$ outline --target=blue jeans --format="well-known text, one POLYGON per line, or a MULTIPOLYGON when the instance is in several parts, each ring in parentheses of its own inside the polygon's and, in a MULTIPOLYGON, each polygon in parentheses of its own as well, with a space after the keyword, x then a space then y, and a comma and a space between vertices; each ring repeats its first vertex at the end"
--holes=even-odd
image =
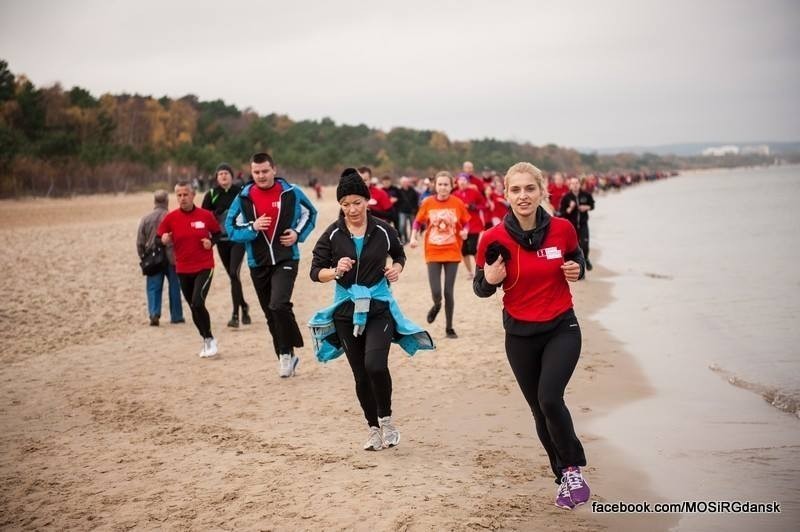
POLYGON ((184 319, 182 307, 180 284, 174 265, 169 265, 167 271, 146 277, 146 287, 149 316, 161 315, 162 297, 162 293, 164 278, 167 277, 169 288, 170 320, 172 322, 180 321, 184 319))

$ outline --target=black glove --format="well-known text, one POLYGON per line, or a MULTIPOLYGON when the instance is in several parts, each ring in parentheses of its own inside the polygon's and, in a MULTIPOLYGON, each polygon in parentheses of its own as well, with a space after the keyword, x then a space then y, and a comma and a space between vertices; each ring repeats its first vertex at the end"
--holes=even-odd
POLYGON ((487 264, 492 264, 496 261, 499 256, 503 257, 504 262, 508 263, 511 259, 511 255, 509 250, 499 242, 495 241, 489 244, 485 253, 485 259, 487 264))

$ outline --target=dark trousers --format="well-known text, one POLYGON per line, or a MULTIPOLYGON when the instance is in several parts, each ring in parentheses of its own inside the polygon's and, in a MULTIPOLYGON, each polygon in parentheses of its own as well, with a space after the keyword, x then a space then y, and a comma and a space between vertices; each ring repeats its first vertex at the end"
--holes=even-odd
POLYGON ((388 311, 379 315, 368 317, 365 330, 359 337, 353 337, 353 325, 352 318, 336 316, 334 320, 335 329, 344 349, 355 380, 356 394, 369 427, 379 427, 378 418, 391 415, 392 380, 388 367, 388 355, 395 328, 391 315, 388 311))
POLYGON ((517 336, 506 334, 506 353, 513 372, 522 392, 532 411, 538 436, 548 455, 557 483, 560 483, 563 469, 569 466, 586 466, 585 452, 575 433, 572 420, 563 398, 566 386, 575 368, 580 354, 582 337, 575 317, 562 320, 553 330, 532 336, 517 336))
POLYGON ((240 272, 245 252, 244 245, 228 241, 222 241, 217 244, 217 247, 221 261, 230 280, 233 309, 233 315, 238 317, 240 308, 247 308, 247 304, 244 299, 242 286, 240 278, 240 272))
POLYGON ((262 309, 266 317, 268 329, 271 334, 276 355, 293 353, 293 347, 303 347, 303 340, 293 310, 293 304, 291 300, 294 284, 297 276, 299 260, 290 260, 271 266, 254 267, 250 269, 251 278, 262 309))
POLYGON ((579 246, 583 252, 585 258, 588 262, 589 256, 589 229, 588 224, 584 224, 577 228, 578 239, 579 241, 579 246))
POLYGON ((427 264, 429 281, 434 305, 440 306, 442 301, 442 285, 441 281, 442 273, 444 269, 444 293, 446 324, 446 329, 452 329, 453 323, 454 301, 454 289, 455 281, 458 269, 460 263, 456 262, 441 263, 439 262, 432 262, 427 264))
POLYGON ((212 338, 210 316, 205 306, 205 302, 213 276, 213 268, 195 273, 189 274, 178 274, 183 295, 190 307, 193 321, 199 332, 203 338, 212 338))

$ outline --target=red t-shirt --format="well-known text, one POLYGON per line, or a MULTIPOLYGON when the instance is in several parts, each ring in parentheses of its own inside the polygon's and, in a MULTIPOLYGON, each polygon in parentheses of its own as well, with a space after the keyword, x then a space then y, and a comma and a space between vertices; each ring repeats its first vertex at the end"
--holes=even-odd
POLYGON ((505 196, 493 191, 491 193, 490 191, 492 207, 490 211, 492 224, 495 225, 503 220, 504 216, 508 213, 508 207, 505 202, 505 196))
POLYGON ((265 232, 270 243, 273 239, 278 220, 278 216, 280 208, 280 199, 282 191, 280 184, 276 183, 268 189, 262 189, 255 185, 250 188, 250 197, 256 210, 256 218, 265 215, 271 218, 271 223, 265 232))
POLYGON ((370 185, 369 188, 371 199, 377 203, 374 206, 376 210, 384 212, 390 211, 392 208, 392 203, 389 194, 383 189, 374 185, 370 185))
POLYGON ((187 213, 179 208, 168 213, 161 222, 157 231, 159 238, 166 233, 171 233, 174 248, 177 273, 191 274, 214 267, 213 249, 205 249, 202 244, 202 238, 211 239, 212 233, 219 233, 221 229, 212 212, 201 208, 195 207, 187 213))
POLYGON ((557 211, 559 210, 562 197, 569 191, 569 187, 567 185, 563 185, 559 187, 553 183, 548 184, 549 199, 550 203, 554 210, 557 211))
POLYGON ((472 188, 458 189, 453 190, 452 194, 464 202, 468 209, 471 217, 467 226, 469 234, 479 234, 484 228, 484 222, 481 215, 486 206, 486 200, 482 193, 472 188))
POLYGON ((486 231, 480 240, 476 257, 476 265, 482 269, 485 265, 485 253, 489 244, 497 241, 510 251, 511 259, 506 265, 507 275, 503 283, 503 303, 507 312, 515 319, 532 322, 545 322, 551 320, 574 306, 568 284, 560 267, 565 262, 564 255, 575 251, 578 246, 577 234, 571 223, 564 219, 553 217, 550 221, 550 227, 540 249, 536 251, 530 251, 523 248, 509 235, 503 223, 486 231))

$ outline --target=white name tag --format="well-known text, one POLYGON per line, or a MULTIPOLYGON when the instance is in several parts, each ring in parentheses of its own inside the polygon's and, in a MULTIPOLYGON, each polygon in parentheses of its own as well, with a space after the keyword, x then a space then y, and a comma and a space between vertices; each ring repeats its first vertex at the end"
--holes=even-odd
POLYGON ((549 247, 544 250, 545 252, 546 259, 549 260, 559 259, 563 257, 560 250, 556 247, 549 247))
POLYGON ((206 227, 203 221, 196 221, 191 223, 192 227, 196 229, 203 229, 206 227))

